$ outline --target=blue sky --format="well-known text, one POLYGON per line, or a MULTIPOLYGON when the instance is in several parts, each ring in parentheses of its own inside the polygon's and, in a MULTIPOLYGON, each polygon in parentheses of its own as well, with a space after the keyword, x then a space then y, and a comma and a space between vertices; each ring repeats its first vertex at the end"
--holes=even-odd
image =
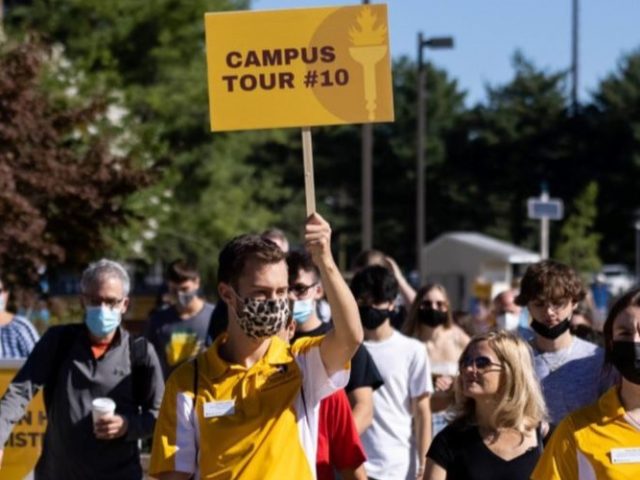
MULTIPOLYGON (((426 57, 458 81, 460 88, 467 91, 467 105, 485 100, 485 85, 499 85, 508 82, 513 76, 511 61, 513 53, 519 48, 537 67, 552 71, 569 69, 571 60, 571 18, 572 0, 388 0, 391 48, 394 56, 408 55, 415 59, 418 32, 422 31, 425 37, 451 35, 455 40, 455 48, 451 50, 425 50, 426 57)), ((580 0, 579 83, 579 96, 581 101, 588 101, 598 82, 614 71, 623 55, 640 48, 640 0, 580 0)), ((253 9, 270 9, 359 4, 359 1, 315 0, 253 0, 253 9)))

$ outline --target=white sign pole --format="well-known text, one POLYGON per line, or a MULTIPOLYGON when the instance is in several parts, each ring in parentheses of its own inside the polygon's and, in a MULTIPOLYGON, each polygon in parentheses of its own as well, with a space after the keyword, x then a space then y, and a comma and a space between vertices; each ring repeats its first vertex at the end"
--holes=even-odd
POLYGON ((306 202, 306 209, 307 217, 316 212, 315 191, 313 165, 312 137, 310 127, 302 127, 302 134, 303 155, 304 167, 305 194, 306 202))
MULTIPOLYGON (((545 216, 541 218, 540 235, 540 255, 542 260, 545 260, 549 258, 549 218, 545 216)), ((549 195, 547 191, 543 190, 541 194, 540 200, 544 202, 549 200, 549 195)))

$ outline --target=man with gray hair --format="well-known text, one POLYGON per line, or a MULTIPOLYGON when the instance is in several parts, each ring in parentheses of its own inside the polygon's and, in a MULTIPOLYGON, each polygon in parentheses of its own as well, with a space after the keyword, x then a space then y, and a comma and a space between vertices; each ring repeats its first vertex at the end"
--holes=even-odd
POLYGON ((130 279, 126 271, 118 262, 104 259, 89 265, 81 277, 81 301, 84 311, 84 323, 51 327, 45 333, 12 381, 0 402, 0 447, 6 443, 14 426, 21 418, 30 401, 42 387, 48 421, 41 454, 35 469, 35 480, 73 479, 138 480, 142 478, 138 440, 152 435, 163 392, 163 377, 155 349, 142 338, 133 338, 121 326, 121 319, 129 304, 130 279), (115 403, 115 412, 92 418, 92 402, 99 397, 103 403, 115 403))

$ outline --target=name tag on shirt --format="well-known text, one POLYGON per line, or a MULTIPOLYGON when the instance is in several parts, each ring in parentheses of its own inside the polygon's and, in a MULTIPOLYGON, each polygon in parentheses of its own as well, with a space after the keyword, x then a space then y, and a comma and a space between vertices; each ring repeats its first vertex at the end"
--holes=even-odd
POLYGON ((611 450, 611 460, 613 464, 621 464, 636 463, 640 463, 640 446, 635 448, 615 448, 611 450))
POLYGON ((204 418, 208 418, 224 416, 233 415, 235 412, 235 400, 228 400, 226 401, 218 401, 208 402, 204 403, 203 412, 204 418))

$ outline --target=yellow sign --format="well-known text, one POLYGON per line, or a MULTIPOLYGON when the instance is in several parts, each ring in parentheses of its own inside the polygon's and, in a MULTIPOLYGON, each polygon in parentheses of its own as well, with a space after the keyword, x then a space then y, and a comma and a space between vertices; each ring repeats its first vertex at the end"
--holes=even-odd
MULTIPOLYGON (((1 480, 23 480, 34 469, 41 452, 44 434, 46 427, 46 416, 41 391, 30 403, 23 418, 14 428, 5 446, 0 473, 1 480)), ((24 361, 2 360, 0 364, 0 396, 4 394, 7 387, 24 361)))
POLYGON ((386 4, 373 5, 265 11, 206 13, 205 20, 211 130, 216 131, 394 121, 386 4))

